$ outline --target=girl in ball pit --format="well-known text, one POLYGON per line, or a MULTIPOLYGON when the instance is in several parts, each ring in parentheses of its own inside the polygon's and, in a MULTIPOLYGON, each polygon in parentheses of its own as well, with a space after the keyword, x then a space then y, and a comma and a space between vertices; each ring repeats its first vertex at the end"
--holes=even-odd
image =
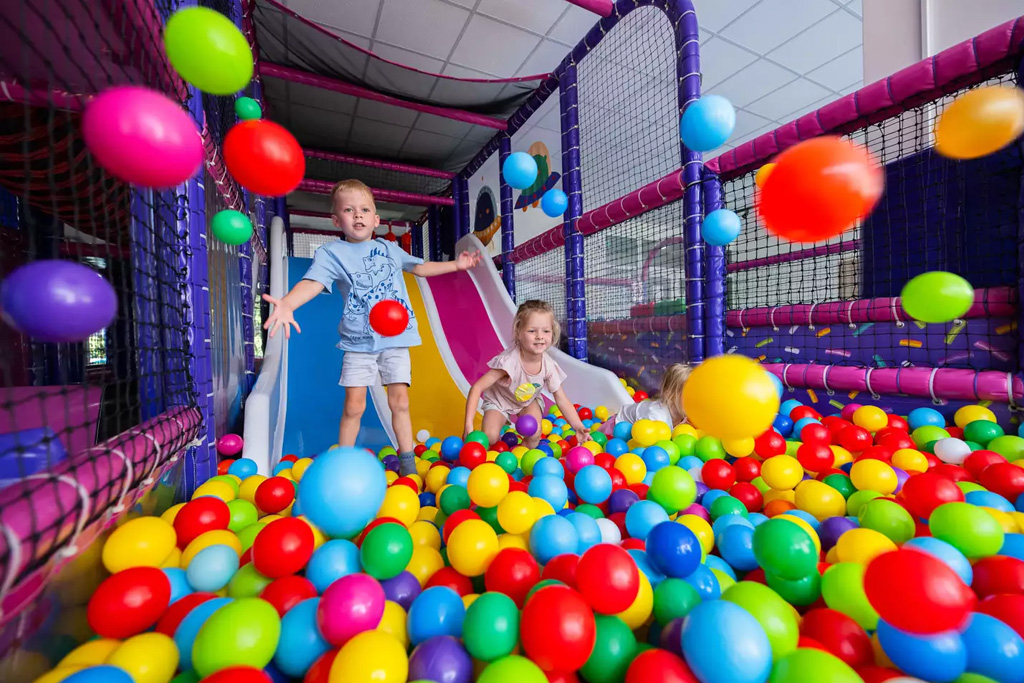
MULTIPOLYGON (((553 396, 564 417, 574 430, 580 443, 590 440, 590 434, 584 426, 573 403, 567 396, 561 385, 567 377, 555 360, 545 353, 560 336, 560 328, 551 306, 546 301, 530 300, 519 305, 513 324, 513 345, 496 356, 488 364, 489 370, 472 385, 467 398, 464 436, 474 430, 473 421, 481 398, 483 415, 482 429, 492 444, 498 441, 502 427, 512 416, 530 415, 539 426, 542 418, 541 389, 547 389, 553 396)), ((526 435, 523 445, 534 449, 541 437, 539 428, 534 434, 526 435)))
POLYGON ((614 428, 617 423, 624 421, 633 424, 642 419, 652 420, 664 423, 671 429, 680 424, 686 423, 687 419, 682 400, 683 388, 692 371, 692 366, 676 363, 667 368, 663 377, 659 393, 657 399, 645 399, 639 402, 626 405, 614 416, 601 425, 600 431, 610 437, 614 435, 614 428))

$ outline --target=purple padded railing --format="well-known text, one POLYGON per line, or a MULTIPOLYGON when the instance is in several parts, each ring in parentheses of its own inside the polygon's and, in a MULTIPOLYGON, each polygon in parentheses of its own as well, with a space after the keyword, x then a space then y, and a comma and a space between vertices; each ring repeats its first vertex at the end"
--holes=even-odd
POLYGON ((360 157, 351 155, 304 148, 302 153, 307 157, 342 163, 347 163, 385 170, 450 180, 455 177, 455 173, 407 164, 360 157))
MULTIPOLYGON (((427 195, 402 191, 371 188, 375 199, 382 202, 389 202, 420 206, 430 206, 434 205, 445 206, 452 206, 456 203, 452 198, 427 195)), ((307 179, 301 181, 295 190, 319 194, 330 194, 335 183, 328 181, 307 179)))

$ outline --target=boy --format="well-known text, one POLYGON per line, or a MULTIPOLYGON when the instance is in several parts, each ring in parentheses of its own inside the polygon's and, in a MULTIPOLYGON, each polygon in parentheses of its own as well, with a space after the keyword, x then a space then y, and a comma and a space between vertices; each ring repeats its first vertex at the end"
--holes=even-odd
POLYGON ((374 230, 380 223, 371 189, 358 180, 343 180, 332 189, 332 221, 345 235, 345 241, 332 242, 317 249, 312 265, 299 283, 280 301, 264 294, 264 299, 275 306, 264 325, 272 337, 279 326, 283 326, 286 337, 290 336, 290 326, 301 332, 294 318, 294 311, 336 282, 345 303, 339 330, 340 340, 337 346, 345 352, 340 381, 346 392, 338 442, 342 446, 354 446, 366 403, 367 388, 375 383, 378 373, 386 386, 393 427, 399 446, 401 476, 415 473, 414 444, 409 408, 408 388, 411 383, 411 366, 409 348, 421 344, 401 270, 409 271, 422 278, 473 268, 479 261, 480 253, 462 252, 455 261, 425 263, 403 251, 396 243, 374 238, 374 230), (398 300, 409 311, 409 324, 405 331, 393 337, 382 337, 369 326, 369 313, 372 306, 384 299, 398 300))

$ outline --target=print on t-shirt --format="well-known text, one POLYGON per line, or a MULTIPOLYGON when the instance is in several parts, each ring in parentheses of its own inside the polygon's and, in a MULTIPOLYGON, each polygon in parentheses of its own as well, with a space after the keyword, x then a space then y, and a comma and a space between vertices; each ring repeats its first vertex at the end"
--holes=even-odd
POLYGON ((369 325, 369 311, 377 303, 386 299, 392 299, 400 302, 408 312, 409 320, 406 330, 413 328, 414 314, 408 302, 399 296, 394 284, 394 279, 398 271, 398 266, 386 251, 379 247, 374 247, 368 256, 363 258, 364 271, 352 273, 353 285, 346 303, 344 317, 357 324, 361 319, 365 326, 360 336, 353 335, 352 341, 361 341, 371 338, 376 334, 369 325))

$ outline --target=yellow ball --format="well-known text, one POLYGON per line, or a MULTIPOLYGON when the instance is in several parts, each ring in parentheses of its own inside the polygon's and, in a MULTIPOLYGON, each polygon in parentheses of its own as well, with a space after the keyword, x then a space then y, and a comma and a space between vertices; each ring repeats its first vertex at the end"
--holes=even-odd
POLYGON ((840 536, 836 546, 836 554, 839 562, 852 562, 865 565, 879 555, 897 549, 895 543, 880 532, 866 528, 855 528, 845 532, 840 536))
POLYGON ((132 520, 114 530, 103 546, 102 561, 108 572, 115 573, 133 567, 160 567, 166 560, 176 546, 177 537, 173 526, 159 517, 141 517, 132 520))
POLYGON ((431 467, 425 477, 425 483, 427 491, 437 494, 446 481, 451 468, 443 466, 431 467))
MULTIPOLYGON (((416 471, 419 477, 423 478, 425 480, 426 477, 431 468, 431 462, 426 460, 420 459, 416 459, 416 471)), ((423 490, 422 486, 420 486, 420 490, 423 490)))
POLYGON ((58 663, 56 668, 74 666, 97 666, 103 664, 107 659, 122 643, 118 640, 101 638, 81 644, 68 654, 58 663))
POLYGON ((582 443, 583 447, 591 451, 595 456, 603 451, 602 447, 595 441, 591 440, 583 444, 582 443))
POLYGON ((449 562, 454 569, 465 576, 478 576, 484 573, 499 550, 497 535, 493 528, 485 521, 477 519, 469 519, 456 526, 449 537, 447 546, 449 562))
POLYGON ((990 86, 966 92, 945 109, 937 121, 934 131, 936 152, 944 156, 957 159, 973 159, 989 155, 1007 146, 1024 132, 1024 92, 1012 86, 990 86))
POLYGON ((306 470, 313 462, 313 458, 301 458, 293 463, 291 471, 295 481, 300 481, 306 470))
POLYGON ((729 575, 716 568, 711 570, 719 584, 720 591, 724 593, 727 589, 737 582, 729 575))
POLYGON ((893 465, 907 472, 925 472, 928 468, 928 459, 920 452, 911 448, 904 448, 896 450, 892 457, 892 461, 893 465))
POLYGON ((876 491, 884 495, 892 494, 898 485, 898 480, 895 472, 891 466, 879 460, 871 459, 863 459, 854 463, 850 471, 850 478, 854 486, 859 490, 865 490, 876 491))
POLYGON ((696 437, 698 431, 691 425, 683 422, 682 424, 676 425, 672 432, 673 438, 682 435, 688 435, 696 437))
POLYGON ((846 449, 837 445, 831 445, 828 447, 832 450, 834 457, 833 467, 838 469, 845 464, 853 461, 853 455, 846 449))
POLYGON ((627 394, 632 398, 635 394, 635 389, 631 387, 627 386, 626 388, 627 394))
POLYGON ((846 500, 840 492, 818 480, 806 480, 798 484, 795 489, 795 503, 799 509, 808 512, 821 522, 828 517, 844 516, 846 512, 846 500))
POLYGON ((767 163, 760 167, 757 171, 754 178, 756 186, 759 188, 763 188, 764 184, 776 165, 775 163, 767 163))
POLYGON ((291 467, 290 468, 279 471, 275 476, 281 477, 287 480, 292 481, 298 481, 294 478, 291 467))
POLYGON ((239 489, 238 498, 245 500, 251 503, 255 504, 255 498, 256 488, 268 478, 263 475, 256 474, 248 477, 240 484, 239 489))
POLYGON ((985 407, 977 405, 967 405, 958 409, 954 415, 954 421, 957 427, 964 428, 970 423, 979 420, 984 421, 997 422, 995 415, 991 410, 985 407))
POLYGON ((137 635, 128 639, 109 656, 106 663, 121 668, 130 675, 135 683, 168 683, 173 677, 179 662, 179 652, 173 639, 161 633, 151 632, 137 635))
POLYGON ((206 496, 216 497, 228 502, 236 498, 235 490, 226 482, 218 480, 212 480, 204 483, 197 488, 192 497, 192 500, 206 496))
POLYGON ((779 398, 774 384, 768 373, 755 361, 739 354, 727 354, 709 358, 695 368, 683 388, 683 403, 692 422, 708 433, 721 439, 734 439, 759 436, 771 426, 780 406, 779 398))
POLYGON ((389 487, 385 494, 384 500, 377 514, 378 517, 391 517, 398 520, 408 528, 416 521, 420 508, 419 497, 409 486, 400 485, 389 487))
POLYGON ((492 463, 483 463, 474 468, 470 473, 466 487, 471 501, 479 506, 489 508, 496 506, 509 493, 509 476, 499 465, 492 463))
POLYGON ((179 512, 187 503, 178 503, 167 509, 164 513, 160 515, 160 519, 173 526, 174 520, 179 512))
POLYGON ((534 524, 537 514, 537 508, 528 493, 521 491, 511 491, 497 504, 497 518, 501 527, 510 534, 521 534, 527 532, 534 524))
POLYGON ((381 621, 376 630, 383 632, 393 637, 407 649, 410 643, 407 631, 407 614, 403 608, 396 603, 389 600, 385 602, 385 608, 381 621))
POLYGON ((239 556, 242 554, 241 543, 236 534, 228 530, 214 530, 205 532, 190 542, 182 554, 181 565, 183 568, 187 568, 197 553, 206 548, 215 545, 226 545, 234 549, 239 556))
POLYGON ((562 413, 561 409, 556 406, 552 406, 550 409, 550 414, 556 417, 562 417, 562 413))
MULTIPOLYGON (((554 427, 553 422, 547 419, 543 419, 541 422, 541 431, 543 436, 549 435, 552 431, 554 427)), ((512 451, 515 452, 515 450, 512 451)))
POLYGON ((624 378, 619 378, 619 379, 620 384, 624 387, 627 387, 628 385, 627 380, 624 378))
POLYGON ((66 667, 62 666, 49 671, 39 677, 34 679, 33 683, 61 683, 73 674, 82 670, 87 667, 77 665, 66 667))
POLYGON ((1017 521, 1008 513, 994 508, 981 506, 981 509, 985 511, 999 523, 1005 533, 1018 533, 1017 521))
POLYGON ((299 516, 298 518, 309 526, 313 534, 314 542, 314 551, 327 541, 326 535, 310 520, 304 516, 299 516))
POLYGON ((499 550, 502 550, 506 548, 515 548, 529 551, 529 544, 527 534, 516 534, 506 533, 499 536, 498 539, 499 550))
POLYGON ((658 423, 652 420, 640 419, 632 425, 631 433, 632 439, 645 448, 653 445, 659 441, 659 431, 657 427, 658 423))
POLYGON ((360 633, 347 642, 338 653, 331 667, 328 680, 329 683, 406 683, 409 670, 405 647, 395 638, 379 630, 373 630, 360 633))
POLYGON ((386 484, 389 486, 395 482, 399 477, 398 473, 391 470, 386 470, 385 473, 386 484))
POLYGON ((176 547, 175 547, 161 566, 161 568, 180 568, 181 565, 182 551, 176 547))
POLYGON ((422 477, 414 473, 415 474, 406 475, 406 478, 414 482, 417 488, 417 492, 422 492, 423 490, 424 481, 422 477))
POLYGON ((604 405, 600 405, 595 408, 593 412, 594 416, 599 420, 603 422, 608 420, 610 413, 608 408, 604 405))
POLYGON ((791 489, 783 490, 770 489, 763 493, 764 502, 766 504, 775 500, 782 500, 795 504, 795 491, 791 489))
POLYGON ((801 482, 804 472, 803 468, 797 459, 789 455, 781 454, 769 458, 762 463, 761 476, 771 488, 780 491, 791 490, 801 482))
POLYGON ((754 452, 755 440, 753 437, 744 437, 737 439, 730 439, 722 440, 722 445, 727 454, 734 457, 744 457, 750 455, 754 452))
POLYGON ((887 426, 888 422, 888 416, 883 410, 875 406, 865 405, 857 409, 853 415, 853 423, 865 429, 870 432, 875 432, 887 426))
POLYGON ((649 581, 643 572, 639 572, 640 583, 638 593, 630 607, 615 616, 620 619, 632 630, 638 629, 646 623, 651 616, 653 608, 653 591, 649 581))
POLYGON ((691 514, 684 514, 677 517, 676 522, 682 524, 691 530, 696 536, 704 553, 709 553, 713 549, 715 540, 712 527, 708 521, 699 516, 691 514))
POLYGON ((409 529, 413 543, 413 547, 425 546, 439 550, 441 546, 441 536, 439 530, 432 522, 418 520, 413 523, 409 529))
POLYGON ((640 483, 643 481, 647 473, 646 465, 641 456, 635 453, 627 452, 617 457, 615 461, 615 468, 622 473, 626 481, 629 485, 640 483))
POLYGON ((495 462, 497 457, 500 454, 496 451, 492 450, 488 450, 486 453, 486 461, 491 463, 495 462))
POLYGON ((655 443, 662 441, 669 441, 672 437, 672 430, 667 423, 659 421, 654 421, 655 443))
POLYGON ((536 520, 542 517, 556 514, 554 508, 544 499, 537 497, 532 498, 534 504, 535 516, 536 520))
POLYGON ((415 547, 406 569, 416 577, 422 587, 424 586, 433 574, 444 566, 444 561, 439 551, 427 546, 415 547))
POLYGON ((432 523, 435 519, 439 511, 436 506, 423 506, 417 516, 417 521, 426 521, 432 523))
POLYGON ((479 598, 479 594, 472 593, 462 596, 462 601, 465 609, 467 609, 479 598))

